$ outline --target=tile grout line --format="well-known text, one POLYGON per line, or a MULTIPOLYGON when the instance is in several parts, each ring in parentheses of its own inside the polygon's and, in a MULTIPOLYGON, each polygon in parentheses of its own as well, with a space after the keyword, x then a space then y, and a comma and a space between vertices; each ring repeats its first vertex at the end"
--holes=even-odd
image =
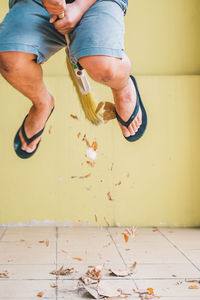
POLYGON ((8 228, 9 227, 6 227, 0 237, 0 242, 1 240, 4 236, 8 228))
POLYGON ((161 232, 159 228, 158 229, 158 230, 163 237, 175 248, 176 248, 176 250, 180 252, 194 267, 200 272, 200 268, 199 268, 189 259, 185 253, 181 250, 168 238, 164 235, 165 234, 161 232))
MULTIPOLYGON (((106 228, 106 229, 110 236, 110 237, 114 244, 116 249, 122 260, 125 266, 127 267, 127 265, 122 255, 121 254, 121 253, 118 248, 116 244, 110 231, 109 232, 109 227, 106 228)), ((137 284, 134 279, 135 278, 131 278, 132 281, 135 285, 138 290, 138 288, 137 284)))
MULTIPOLYGON (((56 269, 57 271, 58 257, 58 227, 54 228, 56 229, 56 269)), ((57 275, 56 278, 56 300, 58 300, 58 285, 57 287, 58 282, 57 275)))

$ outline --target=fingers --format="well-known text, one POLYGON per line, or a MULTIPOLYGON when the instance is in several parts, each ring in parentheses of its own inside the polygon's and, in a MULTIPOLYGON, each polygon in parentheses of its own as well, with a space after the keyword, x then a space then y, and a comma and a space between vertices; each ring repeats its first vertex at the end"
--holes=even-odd
POLYGON ((49 21, 50 23, 54 23, 57 19, 58 18, 57 15, 51 15, 51 17, 49 21))

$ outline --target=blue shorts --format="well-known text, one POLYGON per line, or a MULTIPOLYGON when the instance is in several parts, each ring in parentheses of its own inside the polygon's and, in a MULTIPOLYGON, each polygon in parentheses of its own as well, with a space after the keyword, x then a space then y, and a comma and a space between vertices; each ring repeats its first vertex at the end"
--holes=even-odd
MULTIPOLYGON (((56 30, 53 24, 49 23, 50 16, 44 8, 40 0, 10 0, 10 9, 0 26, 0 52, 13 51, 17 51, 35 54, 37 58, 37 63, 42 63, 48 60, 51 56, 64 47, 66 47, 65 37, 56 30)), ((96 55, 102 55, 123 58, 124 52, 124 17, 127 7, 126 3, 122 0, 98 0, 89 8, 75 28, 70 34, 70 57, 72 62, 77 63, 78 59, 85 56, 96 55)))

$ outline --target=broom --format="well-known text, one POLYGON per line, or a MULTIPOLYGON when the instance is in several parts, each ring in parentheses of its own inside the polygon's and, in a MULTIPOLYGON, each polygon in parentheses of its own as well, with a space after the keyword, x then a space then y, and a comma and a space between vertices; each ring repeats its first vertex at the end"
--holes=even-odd
MULTIPOLYGON (((97 105, 95 100, 94 97, 91 92, 89 83, 86 76, 85 75, 85 71, 79 66, 71 63, 70 59, 69 50, 69 45, 70 41, 69 36, 68 34, 65 34, 65 38, 67 43, 66 52, 66 62, 70 77, 76 89, 80 103, 85 114, 86 119, 88 119, 92 124, 97 125, 101 123, 101 119, 99 114, 97 113, 96 112, 97 105)), ((58 15, 61 20, 64 16, 64 13, 62 15, 58 15)))

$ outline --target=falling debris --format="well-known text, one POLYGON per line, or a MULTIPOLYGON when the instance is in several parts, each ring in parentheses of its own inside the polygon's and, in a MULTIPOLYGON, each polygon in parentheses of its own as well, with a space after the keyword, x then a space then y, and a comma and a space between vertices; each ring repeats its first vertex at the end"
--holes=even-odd
POLYGON ((98 219, 96 214, 93 216, 95 217, 95 221, 98 222, 98 219))
POLYGON ((102 108, 104 104, 104 102, 100 101, 102 102, 98 103, 95 113, 98 114, 102 108))
POLYGON ((141 291, 133 289, 134 292, 140 295, 139 296, 142 300, 143 298, 144 300, 143 295, 147 295, 145 297, 145 299, 152 299, 152 296, 155 300, 155 298, 160 299, 160 296, 156 296, 154 293, 152 288, 149 288, 145 291, 141 291))
POLYGON ((158 231, 158 229, 156 228, 154 228, 153 231, 154 232, 158 231))
POLYGON ((104 220, 107 225, 107 226, 111 226, 110 225, 106 218, 104 216, 104 220))
POLYGON ((95 162, 93 161, 94 162, 88 161, 85 162, 92 167, 96 166, 95 165, 95 162))
POLYGON ((108 192, 107 195, 109 200, 112 201, 113 201, 113 199, 110 192, 108 192))
POLYGON ((136 264, 138 263, 134 262, 134 264, 128 269, 118 269, 114 267, 110 269, 109 270, 110 273, 118 277, 125 277, 130 275, 133 274, 136 267, 136 264))
POLYGON ((37 295, 37 297, 43 297, 44 295, 44 293, 43 292, 39 292, 37 295))
POLYGON ((154 295, 154 292, 152 288, 147 288, 147 289, 151 295, 154 295))
POLYGON ((80 137, 81 133, 80 131, 77 135, 78 139, 80 137))
POLYGON ((91 176, 91 173, 88 174, 84 176, 80 176, 77 178, 82 179, 83 179, 87 178, 91 176))
POLYGON ((73 259, 79 261, 83 261, 83 259, 79 257, 72 257, 73 259))
POLYGON ((86 151, 86 156, 93 161, 96 161, 98 152, 96 150, 95 151, 93 147, 88 147, 86 151))
POLYGON ((127 229, 123 232, 122 233, 123 237, 124 235, 125 242, 129 242, 128 241, 130 237, 134 238, 136 235, 136 228, 134 227, 130 228, 132 229, 127 229))
POLYGON ((67 275, 75 272, 75 269, 73 268, 64 268, 64 266, 63 266, 58 270, 54 270, 51 272, 50 273, 50 274, 55 275, 60 275, 64 276, 62 275, 67 275))
POLYGON ((1 273, 0 271, 0 278, 9 278, 8 271, 6 269, 5 271, 1 273))
POLYGON ((87 271, 86 275, 88 275, 91 279, 98 280, 101 278, 101 274, 103 269, 103 265, 98 265, 95 267, 88 266, 90 267, 88 267, 88 271, 87 271))
POLYGON ((78 120, 78 116, 71 114, 70 113, 70 117, 72 117, 74 119, 78 120))
POLYGON ((87 139, 86 134, 84 134, 84 136, 82 140, 86 142, 87 147, 89 147, 90 149, 91 146, 88 140, 87 139))
POLYGON ((122 182, 120 180, 119 182, 114 185, 117 186, 121 185, 122 182))

